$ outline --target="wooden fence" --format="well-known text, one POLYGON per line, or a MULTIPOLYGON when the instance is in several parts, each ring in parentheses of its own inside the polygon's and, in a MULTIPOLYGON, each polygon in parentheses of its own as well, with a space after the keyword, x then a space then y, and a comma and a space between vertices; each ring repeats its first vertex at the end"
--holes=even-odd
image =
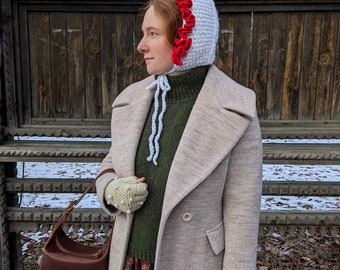
MULTIPOLYGON (((51 192, 81 192, 91 180, 61 179, 18 179, 15 167, 17 161, 53 162, 100 162, 107 152, 110 144, 103 142, 85 141, 77 142, 41 141, 19 141, 14 139, 18 136, 70 137, 88 138, 109 137, 111 105, 116 96, 128 85, 147 76, 142 56, 135 49, 141 37, 141 17, 137 14, 144 1, 116 0, 89 1, 85 0, 1 0, 1 14, 0 73, 1 77, 0 190, 0 269, 21 269, 22 261, 19 231, 37 229, 39 225, 47 226, 56 221, 62 209, 18 208, 18 193, 51 192)), ((257 95, 257 105, 264 139, 288 138, 293 139, 340 139, 340 1, 330 0, 321 1, 311 0, 251 0, 215 1, 220 14, 220 33, 216 61, 216 65, 238 82, 253 89, 257 95)), ((314 212, 286 211, 262 211, 261 216, 261 234, 277 231, 300 232, 306 231, 338 234, 340 230, 339 211, 314 212)), ((330 144, 321 143, 309 144, 298 142, 288 143, 264 143, 264 162, 270 164, 279 163, 308 164, 340 164, 340 143, 330 144)), ((300 196, 340 196, 339 182, 307 182, 265 181, 262 195, 300 196)), ((108 216, 97 209, 79 209, 70 218, 70 222, 84 225, 108 223, 108 216)))
MULTIPOLYGON (((72 130, 75 123, 84 129, 78 131, 80 135, 92 135, 107 136, 109 132, 107 125, 110 115, 112 101, 127 85, 146 76, 143 58, 136 50, 136 46, 141 37, 141 17, 137 14, 140 7, 137 1, 102 1, 98 4, 88 1, 24 1, 2 0, 2 32, 5 76, 3 81, 6 104, 6 134, 53 135, 58 132, 59 124, 63 127, 66 135, 79 135, 72 130)), ((216 61, 216 65, 237 81, 253 89, 257 94, 257 106, 261 120, 315 120, 325 122, 340 120, 340 55, 340 22, 339 1, 216 1, 220 14, 220 36, 216 61)))

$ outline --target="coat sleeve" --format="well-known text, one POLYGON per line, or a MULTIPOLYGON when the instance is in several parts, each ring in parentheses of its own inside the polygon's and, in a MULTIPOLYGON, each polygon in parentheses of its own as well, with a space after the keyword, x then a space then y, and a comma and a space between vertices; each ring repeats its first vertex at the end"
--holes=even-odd
MULTIPOLYGON (((116 176, 116 174, 114 173, 106 173, 99 178, 96 183, 96 191, 98 199, 104 211, 110 215, 115 215, 120 213, 120 211, 115 208, 114 207, 107 204, 104 198, 104 195, 106 187, 116 176)), ((103 160, 101 164, 99 169, 99 173, 100 173, 105 170, 113 167, 112 164, 111 157, 112 153, 110 148, 109 152, 103 160)))
POLYGON ((232 151, 230 158, 229 166, 224 197, 224 216, 225 238, 225 252, 223 265, 223 269, 234 269, 251 270, 256 269, 256 262, 258 241, 259 219, 261 203, 262 185, 262 141, 258 118, 256 117, 252 119, 248 128, 232 151))

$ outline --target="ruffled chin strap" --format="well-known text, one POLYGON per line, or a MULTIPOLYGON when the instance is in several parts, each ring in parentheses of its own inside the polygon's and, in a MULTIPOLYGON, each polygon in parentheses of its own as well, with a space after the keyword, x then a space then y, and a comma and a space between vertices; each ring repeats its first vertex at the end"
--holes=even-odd
POLYGON ((154 96, 154 111, 152 117, 152 132, 149 138, 149 148, 150 154, 147 158, 148 161, 152 161, 156 167, 158 165, 157 160, 160 151, 159 146, 159 139, 161 135, 163 127, 163 117, 166 110, 166 94, 171 88, 166 75, 174 71, 172 70, 164 74, 158 75, 156 80, 152 82, 149 86, 146 87, 147 90, 151 90, 157 86, 154 96), (161 93, 161 109, 159 113, 159 96, 161 93))

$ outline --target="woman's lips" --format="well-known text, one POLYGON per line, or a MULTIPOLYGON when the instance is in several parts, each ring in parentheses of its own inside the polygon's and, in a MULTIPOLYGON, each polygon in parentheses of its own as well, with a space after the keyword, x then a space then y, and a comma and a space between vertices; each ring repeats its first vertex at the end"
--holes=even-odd
POLYGON ((143 59, 146 61, 144 62, 148 62, 154 59, 150 57, 143 59))

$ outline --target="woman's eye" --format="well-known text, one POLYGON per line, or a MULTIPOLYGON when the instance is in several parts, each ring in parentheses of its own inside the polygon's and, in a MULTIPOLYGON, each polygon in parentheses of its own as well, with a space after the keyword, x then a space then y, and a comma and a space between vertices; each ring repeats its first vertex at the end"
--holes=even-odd
POLYGON ((158 34, 155 32, 151 32, 150 35, 154 37, 155 36, 158 34))

